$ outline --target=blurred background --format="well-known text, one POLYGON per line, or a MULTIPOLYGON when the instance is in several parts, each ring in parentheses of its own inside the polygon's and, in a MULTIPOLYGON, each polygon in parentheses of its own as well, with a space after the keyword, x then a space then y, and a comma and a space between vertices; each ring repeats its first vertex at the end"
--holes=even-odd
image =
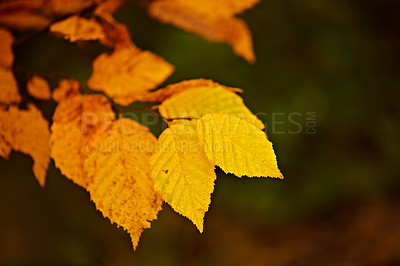
MULTIPOLYGON (((90 201, 88 193, 61 175, 52 162, 48 171, 46 187, 41 188, 32 174, 32 160, 28 156, 13 152, 8 161, 0 158, 0 265, 309 265, 400 265, 400 108, 399 104, 400 72, 400 30, 399 1, 381 0, 362 1, 358 0, 306 0, 302 1, 262 0, 260 4, 243 15, 253 33, 257 64, 251 65, 234 55, 229 45, 212 43, 174 27, 161 24, 149 18, 142 6, 131 3, 116 12, 116 18, 129 26, 133 40, 139 47, 157 53, 176 66, 176 71, 163 85, 193 78, 209 78, 222 84, 242 88, 245 104, 266 123, 268 136, 273 143, 284 180, 265 178, 240 178, 225 174, 219 169, 211 206, 205 217, 204 233, 200 234, 190 221, 176 213, 165 203, 151 229, 144 230, 137 250, 133 251, 128 234, 105 219, 90 201)), ((73 44, 53 36, 43 35, 19 47, 16 51, 16 63, 29 70, 85 80, 90 76, 92 60, 107 48, 92 42, 73 44)), ((56 103, 36 101, 46 116, 50 120, 56 103)), ((155 134, 160 133, 160 126, 152 128, 155 134)), ((54 88, 57 82, 49 80, 54 88)))

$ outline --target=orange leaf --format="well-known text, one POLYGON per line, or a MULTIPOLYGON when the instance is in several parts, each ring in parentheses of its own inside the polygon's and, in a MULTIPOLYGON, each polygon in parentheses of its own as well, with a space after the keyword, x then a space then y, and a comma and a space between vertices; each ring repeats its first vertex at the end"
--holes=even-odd
POLYGON ((163 23, 169 23, 181 28, 189 32, 197 34, 208 40, 216 42, 224 42, 230 44, 233 48, 235 53, 251 63, 255 62, 252 40, 250 31, 244 21, 233 16, 235 13, 239 13, 248 8, 252 7, 257 1, 253 0, 245 1, 232 0, 226 1, 214 1, 208 0, 201 4, 197 1, 191 0, 186 1, 178 0, 166 1, 168 0, 156 0, 149 5, 149 12, 151 16, 159 20, 163 23))
POLYGON ((41 112, 32 105, 29 105, 29 110, 19 110, 16 106, 11 106, 8 110, 0 109, 0 155, 5 158, 7 158, 12 149, 29 155, 33 158, 34 162, 33 167, 34 174, 41 186, 44 186, 46 173, 50 159, 49 139, 50 135, 47 121, 42 116, 41 112))
POLYGON ((11 103, 17 103, 21 101, 21 97, 18 92, 18 88, 17 83, 11 70, 4 68, 0 67, 0 103, 10 104, 11 103))
POLYGON ((48 82, 43 78, 39 76, 35 75, 28 81, 27 86, 27 90, 30 95, 38 99, 42 100, 46 100, 50 99, 50 88, 48 82))
POLYGON ((79 40, 96 40, 103 39, 105 36, 102 26, 93 18, 89 19, 83 18, 75 15, 63 20, 55 23, 50 26, 50 31, 55 33, 59 33, 63 35, 65 39, 69 39, 72 43, 79 40))
POLYGON ((58 86, 56 87, 52 93, 52 97, 54 101, 59 102, 64 99, 74 94, 78 94, 79 92, 80 84, 77 80, 71 79, 62 79, 61 81, 60 79, 58 86))
POLYGON ((14 40, 14 39, 10 32, 7 30, 0 28, 0 41, 1 39, 0 46, 0 67, 4 67, 6 68, 11 67, 12 63, 14 59, 14 55, 12 49, 12 44, 14 40))
POLYGON ((201 2, 193 0, 173 0, 169 2, 174 2, 179 5, 190 9, 195 10, 199 13, 205 14, 210 16, 221 17, 230 17, 234 15, 239 14, 248 9, 254 8, 252 7, 260 1, 258 0, 224 0, 220 1, 210 0, 202 0, 201 2))
POLYGON ((142 51, 135 47, 127 47, 115 50, 111 55, 105 53, 96 58, 93 63, 93 71, 92 75, 88 81, 88 85, 94 90, 103 91, 116 102, 123 105, 130 104, 130 97, 134 97, 147 91, 153 89, 164 81, 174 70, 173 66, 160 57, 148 51, 142 51))
POLYGON ((128 99, 132 103, 137 101, 146 102, 162 102, 174 95, 186 90, 191 89, 202 87, 206 87, 210 89, 217 87, 222 87, 228 90, 236 92, 242 92, 242 90, 238 88, 227 87, 212 81, 213 80, 199 79, 195 79, 191 80, 188 80, 173 84, 169 85, 164 88, 153 91, 148 92, 141 94, 134 95, 128 99))
POLYGON ((56 166, 60 169, 61 173, 71 180, 75 183, 86 188, 89 182, 83 172, 83 166, 87 151, 91 138, 97 130, 102 129, 106 123, 115 118, 114 114, 109 103, 105 97, 100 95, 91 95, 83 96, 77 93, 72 93, 69 97, 62 99, 56 109, 53 118, 53 123, 51 127, 51 135, 50 140, 51 154, 56 166))
POLYGON ((91 152, 85 162, 85 171, 91 182, 88 188, 92 199, 98 209, 113 222, 127 230, 131 237, 133 247, 136 248, 141 234, 144 228, 150 228, 150 221, 155 220, 158 212, 161 208, 162 201, 159 195, 154 191, 154 184, 150 176, 149 162, 155 145, 156 139, 148 128, 130 119, 124 118, 115 121, 111 124, 106 132, 98 131, 94 138, 91 152))

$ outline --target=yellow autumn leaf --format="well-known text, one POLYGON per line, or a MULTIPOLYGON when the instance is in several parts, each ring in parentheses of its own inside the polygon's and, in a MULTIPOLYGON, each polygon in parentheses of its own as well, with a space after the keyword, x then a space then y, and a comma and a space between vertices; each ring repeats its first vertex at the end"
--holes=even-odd
MULTIPOLYGON (((245 120, 263 130, 264 125, 244 104, 242 98, 233 92, 236 89, 223 86, 217 83, 208 84, 186 81, 185 85, 187 88, 169 98, 163 102, 159 107, 160 114, 167 119, 184 118, 191 118, 195 125, 198 119, 207 114, 212 113, 221 113, 234 115, 245 120)), ((172 121, 177 123, 178 120, 172 121)))
POLYGON ((107 124, 115 117, 112 111, 111 106, 105 97, 101 95, 92 95, 82 96, 76 92, 61 100, 58 105, 53 116, 53 123, 51 127, 50 148, 51 146, 51 156, 55 163, 56 167, 60 169, 61 173, 78 185, 86 188, 89 182, 83 171, 83 166, 91 139, 97 130, 101 130, 107 124))
POLYGON ((48 122, 43 117, 40 111, 32 105, 28 105, 28 110, 19 110, 16 106, 11 106, 7 111, 4 107, 0 109, 0 156, 7 159, 12 149, 29 155, 33 158, 33 171, 36 178, 42 187, 45 183, 46 173, 50 159, 49 138, 50 136, 48 122))
POLYGON ((103 91, 117 103, 124 105, 129 105, 136 95, 153 89, 163 82, 174 70, 173 66, 160 57, 148 51, 143 51, 133 46, 128 47, 123 47, 114 51, 112 54, 103 53, 93 61, 93 72, 88 82, 89 87, 94 90, 103 91))
POLYGON ((244 0, 240 2, 235 0, 223 1, 214 1, 208 0, 203 3, 195 0, 156 0, 149 5, 149 14, 163 23, 172 24, 189 32, 197 34, 208 40, 216 42, 224 42, 230 44, 236 54, 242 57, 251 63, 255 62, 251 33, 246 23, 241 19, 234 17, 234 14, 239 13, 248 8, 252 7, 257 1, 251 0, 244 0))
POLYGON ((11 70, 6 68, 0 67, 0 103, 10 104, 11 103, 18 103, 21 101, 21 97, 19 94, 18 90, 18 86, 14 76, 11 70))
POLYGON ((46 100, 50 99, 51 94, 49 85, 47 81, 43 78, 39 76, 35 75, 30 79, 28 81, 27 86, 27 90, 29 94, 35 98, 42 100, 46 100))
POLYGON ((109 218, 113 222, 127 230, 131 237, 133 247, 136 248, 141 234, 144 228, 150 228, 150 221, 155 220, 158 212, 161 208, 162 201, 160 197, 154 189, 153 181, 150 176, 149 163, 156 141, 154 135, 144 126, 130 119, 122 118, 113 122, 105 132, 99 131, 94 137, 92 144, 93 147, 85 162, 85 172, 90 180, 88 190, 92 200, 105 217, 109 218))
POLYGON ((75 15, 63 20, 55 23, 50 26, 49 30, 54 33, 58 33, 63 35, 65 39, 69 39, 72 43, 79 40, 99 40, 105 38, 105 35, 102 26, 93 18, 88 19, 75 15))
POLYGON ((199 140, 204 146, 205 152, 210 161, 221 168, 225 173, 232 173, 239 177, 243 176, 272 177, 283 178, 278 168, 276 159, 271 142, 267 138, 266 134, 252 124, 242 119, 237 118, 233 115, 219 114, 208 114, 201 118, 197 124, 197 133, 199 140))
POLYGON ((212 0, 202 0, 201 2, 193 0, 171 0, 174 2, 185 7, 203 14, 208 14, 211 16, 225 17, 229 17, 233 15, 239 14, 246 10, 254 7, 260 0, 222 0, 218 1, 212 0))
POLYGON ((216 178, 214 170, 214 165, 207 159, 206 155, 197 138, 196 133, 192 127, 181 124, 174 125, 164 131, 160 136, 158 142, 158 149, 151 159, 151 175, 154 181, 156 190, 167 203, 177 212, 191 220, 202 233, 203 230, 203 219, 211 201, 211 194, 214 189, 214 182, 216 178))

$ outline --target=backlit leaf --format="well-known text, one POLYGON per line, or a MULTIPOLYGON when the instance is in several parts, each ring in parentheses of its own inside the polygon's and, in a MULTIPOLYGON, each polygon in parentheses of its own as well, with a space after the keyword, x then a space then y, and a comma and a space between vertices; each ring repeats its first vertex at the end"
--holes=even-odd
POLYGON ((174 70, 173 66, 160 57, 148 51, 142 51, 135 47, 131 46, 115 50, 112 54, 103 53, 93 61, 93 72, 87 84, 94 90, 103 91, 116 102, 123 105, 127 105, 131 102, 131 98, 138 94, 143 93, 154 88, 163 82, 174 70))
POLYGON ((39 76, 35 75, 28 81, 27 86, 27 90, 30 95, 38 99, 42 100, 46 100, 50 99, 51 94, 49 85, 45 79, 39 76))
POLYGON ((71 95, 65 99, 61 100, 55 111, 51 128, 50 147, 51 145, 51 154, 56 166, 60 169, 61 173, 78 185, 86 188, 89 182, 83 171, 83 166, 91 139, 95 132, 102 129, 115 117, 110 105, 106 98, 100 95, 91 95, 83 96, 77 93, 71 95))
POLYGON ((266 134, 252 124, 242 119, 237 118, 233 115, 219 114, 209 114, 201 118, 197 124, 197 132, 199 140, 203 145, 207 156, 211 162, 220 167, 225 173, 232 173, 239 177, 246 175, 246 176, 251 177, 255 176, 260 177, 272 177, 283 178, 278 168, 276 159, 271 142, 267 138, 266 134))
POLYGON ((42 187, 45 183, 46 173, 50 159, 49 138, 50 136, 48 123, 42 116, 41 112, 31 104, 27 110, 20 110, 16 107, 12 106, 7 110, 3 108, 0 109, 0 154, 3 158, 7 158, 12 149, 29 155, 34 159, 33 169, 34 175, 42 187))
POLYGON ((235 53, 251 63, 255 62, 251 33, 246 23, 241 19, 234 17, 234 13, 238 13, 252 6, 257 1, 242 1, 243 3, 239 5, 239 1, 206 1, 205 3, 193 0, 181 1, 183 0, 156 0, 149 5, 149 14, 163 23, 172 24, 189 32, 197 34, 208 40, 216 42, 224 42, 230 44, 233 48, 235 53))
POLYGON ((89 19, 83 18, 75 15, 63 20, 55 23, 50 26, 50 31, 55 33, 59 33, 63 35, 65 39, 69 39, 72 43, 79 40, 99 40, 104 38, 105 36, 102 26, 93 18, 89 19))
MULTIPOLYGON (((171 86, 183 86, 182 91, 174 95, 166 100, 159 106, 159 110, 162 116, 168 119, 183 118, 191 118, 196 125, 197 120, 203 116, 210 113, 221 113, 234 115, 245 120, 263 130, 264 125, 244 104, 242 98, 233 92, 234 88, 225 87, 217 83, 212 83, 206 84, 202 81, 198 82, 195 80, 193 81, 188 81, 171 86)), ((177 123, 178 120, 172 121, 177 123)))
POLYGON ((107 131, 103 132, 99 131, 94 137, 93 146, 85 163, 85 171, 90 181, 88 188, 92 199, 98 209, 113 222, 127 230, 131 236, 133 247, 136 248, 141 234, 144 228, 150 228, 150 221, 155 220, 158 212, 161 208, 162 201, 159 195, 155 192, 153 181, 150 176, 149 164, 151 155, 155 145, 156 139, 148 129, 140 124, 130 119, 122 118, 111 124, 107 131))
POLYGON ((195 10, 200 13, 205 14, 209 14, 210 16, 223 17, 229 17, 241 13, 246 10, 253 8, 255 4, 257 4, 260 0, 222 0, 218 1, 212 0, 201 0, 201 2, 192 0, 172 0, 180 5, 184 6, 192 10, 195 10))
POLYGON ((177 212, 190 219, 202 233, 203 229, 203 220, 205 213, 208 209, 211 199, 211 194, 214 189, 214 182, 216 178, 214 170, 214 165, 209 162, 203 149, 198 141, 196 134, 192 127, 188 127, 183 125, 173 125, 161 134, 158 141, 158 149, 151 159, 151 175, 155 183, 155 189, 162 197, 177 212))

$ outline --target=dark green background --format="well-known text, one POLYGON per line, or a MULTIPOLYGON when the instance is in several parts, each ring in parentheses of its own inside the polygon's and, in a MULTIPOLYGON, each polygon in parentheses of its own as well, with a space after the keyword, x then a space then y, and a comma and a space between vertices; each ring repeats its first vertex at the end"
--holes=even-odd
MULTIPOLYGON (((103 218, 90 201, 88 193, 61 175, 52 162, 49 169, 45 189, 39 186, 32 173, 32 160, 27 156, 13 152, 8 161, 0 159, 0 265, 25 265, 65 264, 78 265, 356 265, 377 263, 365 256, 369 241, 378 241, 382 232, 371 229, 371 238, 350 240, 343 246, 339 243, 332 247, 337 237, 349 234, 349 227, 357 227, 365 222, 353 223, 349 217, 361 208, 368 214, 388 205, 394 204, 393 209, 377 216, 386 218, 383 228, 396 239, 400 239, 399 230, 393 230, 400 223, 389 216, 399 212, 398 201, 400 166, 399 50, 400 45, 398 1, 380 0, 371 1, 317 0, 292 1, 264 0, 258 6, 243 15, 253 33, 257 63, 251 66, 234 54, 228 45, 208 42, 199 37, 150 19, 142 7, 129 5, 116 12, 116 18, 129 26, 133 40, 139 47, 157 53, 176 66, 176 71, 165 84, 193 78, 209 78, 222 84, 242 88, 244 101, 254 113, 260 112, 275 150, 284 180, 265 178, 240 178, 219 171, 210 209, 205 218, 204 234, 200 234, 190 221, 176 213, 165 203, 151 229, 145 230, 136 251, 132 250, 128 234, 103 218), (316 112, 316 134, 307 134, 307 112, 316 112), (290 113, 299 113, 292 118, 302 127, 300 133, 292 134, 299 128, 289 120, 290 113), (301 248, 303 242, 309 244, 311 251, 305 253, 301 248), (354 255, 346 256, 348 247, 355 248, 354 255), (272 130, 274 113, 279 124, 272 130), (315 241, 315 235, 328 237, 315 241)), ((29 70, 85 80, 90 76, 92 60, 106 48, 91 42, 73 44, 56 37, 44 35, 16 48, 16 63, 29 70)), ((51 117, 56 103, 36 102, 47 118, 51 117)), ((392 255, 383 261, 389 265, 398 265, 400 258, 392 255)), ((392 242, 397 247, 400 255, 400 242, 392 242)), ((53 87, 57 82, 50 80, 53 87)))

